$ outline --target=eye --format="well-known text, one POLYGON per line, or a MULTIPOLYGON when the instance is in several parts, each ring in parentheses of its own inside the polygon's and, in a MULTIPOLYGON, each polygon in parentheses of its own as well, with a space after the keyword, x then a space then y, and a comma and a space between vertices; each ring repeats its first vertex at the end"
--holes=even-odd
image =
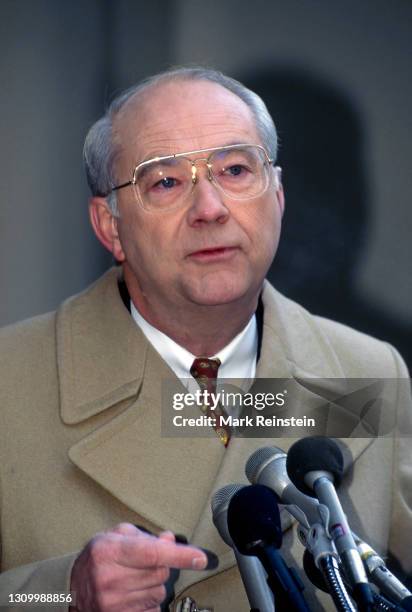
POLYGON ((178 182, 176 178, 166 176, 156 183, 153 186, 154 189, 161 189, 168 190, 176 186, 178 182))
POLYGON ((222 169, 222 173, 228 176, 237 177, 243 175, 247 173, 247 169, 244 165, 240 164, 234 164, 232 165, 222 169))
POLYGON ((229 173, 234 176, 238 176, 239 175, 243 172, 244 168, 240 165, 234 165, 229 168, 229 173))

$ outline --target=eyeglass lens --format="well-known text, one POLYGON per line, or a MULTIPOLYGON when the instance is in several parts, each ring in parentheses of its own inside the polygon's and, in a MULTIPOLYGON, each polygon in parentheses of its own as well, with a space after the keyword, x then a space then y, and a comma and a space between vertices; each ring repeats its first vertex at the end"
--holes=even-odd
POLYGON ((185 157, 168 158, 160 161, 153 161, 141 167, 136 176, 136 195, 141 201, 144 207, 150 209, 168 209, 181 203, 190 192, 199 173, 199 166, 206 162, 210 171, 210 177, 228 197, 235 199, 248 199, 259 196, 266 188, 268 181, 267 163, 263 151, 257 147, 251 146, 240 149, 216 150, 207 159, 203 158, 192 160, 185 157))

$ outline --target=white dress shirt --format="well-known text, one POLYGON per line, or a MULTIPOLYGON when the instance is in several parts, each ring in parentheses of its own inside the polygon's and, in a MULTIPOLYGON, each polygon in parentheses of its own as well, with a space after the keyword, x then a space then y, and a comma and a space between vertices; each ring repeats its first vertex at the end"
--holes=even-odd
MULTIPOLYGON (((258 338, 256 317, 254 314, 248 323, 242 331, 232 339, 230 343, 212 357, 220 359, 221 364, 218 373, 218 379, 236 379, 249 380, 255 378, 258 338)), ((192 354, 169 337, 146 321, 131 301, 131 315, 148 340, 167 363, 179 379, 183 379, 184 386, 189 387, 189 381, 194 381, 190 373, 190 369, 196 356, 192 354)))

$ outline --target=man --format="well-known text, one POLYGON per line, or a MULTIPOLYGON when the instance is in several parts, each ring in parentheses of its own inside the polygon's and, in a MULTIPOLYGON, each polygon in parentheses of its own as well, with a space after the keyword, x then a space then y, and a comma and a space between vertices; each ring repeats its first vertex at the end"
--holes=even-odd
MULTIPOLYGON (((210 438, 185 439, 161 437, 161 383, 168 379, 196 377, 195 358, 202 357, 219 369, 219 378, 317 378, 311 390, 297 382, 305 399, 328 397, 322 378, 407 378, 402 361, 391 347, 337 324, 317 318, 275 292, 263 279, 277 249, 285 201, 279 171, 274 165, 277 133, 261 99, 221 73, 199 69, 181 69, 159 75, 115 100, 105 117, 92 127, 85 144, 85 161, 91 187, 90 218, 97 237, 121 264, 80 295, 68 300, 56 312, 2 331, 2 431, 9 432, 2 436, 2 575, 0 579, 2 603, 16 593, 75 593, 72 610, 160 611, 171 567, 201 571, 181 571, 172 608, 189 596, 204 610, 249 610, 232 552, 221 540, 211 521, 210 497, 220 486, 241 480, 245 461, 253 450, 270 442, 288 448, 291 440, 253 440, 228 436, 226 431, 210 438), (219 568, 213 563, 199 547, 209 548, 219 556, 219 568), (184 534, 193 547, 175 543, 175 533, 184 534)), ((354 439, 348 443, 355 462, 352 479, 345 478, 343 494, 349 492, 359 516, 369 518, 363 532, 383 549, 388 546, 407 572, 411 570, 411 467, 406 444, 389 436, 386 440, 354 439)), ((300 561, 302 550, 289 528, 284 535, 285 554, 300 561)), ((391 410, 398 415, 401 403, 411 401, 399 383, 391 410)), ((318 596, 307 584, 308 599, 321 610, 318 596)), ((334 608, 325 596, 325 610, 334 608)))

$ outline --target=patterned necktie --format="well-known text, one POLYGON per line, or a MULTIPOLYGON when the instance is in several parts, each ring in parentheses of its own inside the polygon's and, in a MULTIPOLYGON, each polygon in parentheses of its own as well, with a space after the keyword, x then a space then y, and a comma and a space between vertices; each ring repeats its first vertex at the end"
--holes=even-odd
MULTIPOLYGON (((207 391, 211 394, 216 394, 216 389, 218 368, 222 364, 218 358, 211 359, 204 357, 200 357, 195 359, 190 369, 191 374, 197 382, 202 391, 207 391)), ((215 418, 215 423, 214 428, 221 442, 227 447, 230 439, 230 429, 228 425, 222 423, 221 418, 227 416, 220 403, 213 411, 207 404, 202 407, 203 412, 209 417, 215 418)))

